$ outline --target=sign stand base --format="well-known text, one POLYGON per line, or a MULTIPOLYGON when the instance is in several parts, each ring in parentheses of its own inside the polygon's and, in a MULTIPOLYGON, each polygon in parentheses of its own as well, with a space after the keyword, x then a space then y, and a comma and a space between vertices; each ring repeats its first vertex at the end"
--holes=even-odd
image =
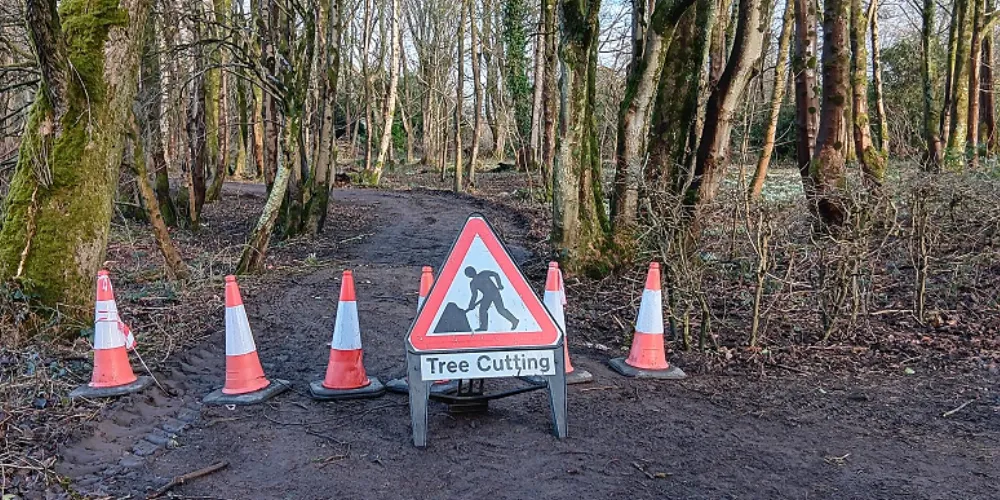
POLYGON ((486 395, 482 393, 483 379, 465 381, 469 386, 468 392, 463 392, 464 384, 460 385, 460 392, 455 395, 432 395, 430 389, 433 382, 421 380, 420 355, 407 351, 407 361, 409 384, 409 401, 413 442, 416 447, 426 447, 428 432, 428 403, 431 398, 449 404, 449 410, 455 413, 470 413, 487 411, 488 400, 501 398, 545 388, 548 389, 552 414, 553 434, 560 439, 567 437, 567 399, 566 378, 562 353, 562 341, 558 345, 543 350, 553 350, 555 360, 554 375, 530 377, 533 385, 497 394, 486 395))

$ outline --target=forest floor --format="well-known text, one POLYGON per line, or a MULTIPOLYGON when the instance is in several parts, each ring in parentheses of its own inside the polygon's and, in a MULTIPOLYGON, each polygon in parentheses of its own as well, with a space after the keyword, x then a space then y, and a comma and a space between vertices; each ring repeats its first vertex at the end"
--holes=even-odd
MULTIPOLYGON (((403 338, 415 314, 420 267, 441 264, 468 213, 483 212, 492 222, 537 290, 542 290, 546 260, 542 253, 545 219, 521 188, 509 189, 502 173, 481 175, 481 198, 417 187, 443 187, 428 173, 392 177, 393 190, 336 189, 323 241, 296 240, 274 245, 265 276, 241 278, 244 300, 267 376, 291 381, 292 391, 254 407, 205 407, 199 400, 223 382, 225 358, 222 283, 262 202, 263 188, 255 185, 227 184, 223 201, 209 206, 205 214, 207 230, 197 237, 178 234, 178 244, 203 285, 179 289, 160 284, 153 241, 135 228, 120 228, 110 253, 121 312, 139 334, 140 348, 170 395, 155 387, 106 405, 85 405, 76 412, 89 415, 59 439, 54 468, 65 484, 50 479, 48 498, 63 490, 88 497, 142 497, 180 475, 225 460, 229 467, 172 489, 177 498, 478 498, 835 498, 994 499, 1000 479, 1000 378, 993 369, 964 365, 903 371, 897 362, 845 370, 776 363, 738 374, 708 369, 698 356, 677 354, 672 359, 693 376, 683 381, 655 382, 621 378, 607 368, 607 360, 622 353, 622 328, 610 329, 606 313, 594 308, 592 286, 569 279, 568 337, 573 364, 594 374, 595 382, 569 388, 569 437, 561 441, 552 436, 547 398, 540 391, 493 402, 487 415, 450 415, 444 405, 431 403, 428 448, 412 447, 406 396, 390 394, 375 400, 319 403, 307 397, 308 383, 323 376, 342 270, 354 269, 367 372, 385 381, 404 374, 403 338)), ((633 305, 641 289, 610 290, 633 305)), ((830 355, 853 359, 854 350, 833 347, 830 355)))

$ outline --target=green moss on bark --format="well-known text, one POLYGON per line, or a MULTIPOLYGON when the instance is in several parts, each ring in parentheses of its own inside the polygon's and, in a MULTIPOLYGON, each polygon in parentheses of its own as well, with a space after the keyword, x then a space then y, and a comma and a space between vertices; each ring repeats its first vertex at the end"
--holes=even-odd
POLYGON ((120 102, 121 95, 109 100, 105 71, 105 47, 111 29, 127 25, 130 19, 117 0, 65 0, 60 7, 64 39, 72 68, 65 68, 70 74, 65 96, 60 96, 67 111, 58 118, 43 91, 33 104, 8 196, 5 200, 3 226, 0 230, 0 278, 19 283, 38 305, 84 322, 90 316, 93 298, 93 277, 104 259, 123 139, 120 114, 108 101, 120 102))

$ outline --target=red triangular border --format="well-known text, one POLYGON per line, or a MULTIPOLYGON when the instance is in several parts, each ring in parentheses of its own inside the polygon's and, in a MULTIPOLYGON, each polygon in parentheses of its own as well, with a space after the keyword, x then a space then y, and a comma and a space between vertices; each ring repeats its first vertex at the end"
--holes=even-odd
POLYGON ((469 218, 451 250, 438 276, 409 333, 410 344, 416 351, 517 347, 535 347, 555 345, 559 339, 558 327, 521 272, 484 218, 474 214, 469 218), (459 272, 459 269, 477 234, 496 261, 507 280, 523 301, 536 322, 540 327, 540 331, 511 333, 485 333, 457 335, 427 335, 436 314, 441 307, 447 293, 459 272))

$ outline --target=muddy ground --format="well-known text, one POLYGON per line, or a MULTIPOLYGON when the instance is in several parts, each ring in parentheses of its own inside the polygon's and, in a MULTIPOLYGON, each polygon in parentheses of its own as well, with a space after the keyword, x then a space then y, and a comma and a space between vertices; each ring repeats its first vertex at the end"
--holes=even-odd
MULTIPOLYGON (((437 192, 343 189, 335 192, 330 224, 337 244, 317 247, 306 264, 271 273, 244 290, 244 299, 267 375, 291 381, 292 390, 261 406, 233 408, 202 407, 199 399, 222 383, 224 371, 223 317, 219 306, 209 335, 194 347, 167 356, 158 377, 175 395, 152 389, 107 406, 88 428, 59 450, 58 472, 72 479, 72 489, 82 494, 141 497, 177 476, 226 459, 230 467, 171 490, 178 497, 243 499, 248 498, 490 498, 862 498, 953 499, 996 498, 1000 475, 1000 402, 997 376, 981 371, 898 374, 813 375, 777 368, 760 377, 699 375, 680 382, 649 382, 620 378, 605 367, 614 353, 575 339, 597 336, 572 313, 568 331, 574 364, 595 374, 595 382, 569 389, 569 439, 559 441, 551 435, 547 398, 539 392, 493 402, 489 414, 452 416, 443 405, 431 403, 429 447, 422 450, 411 446, 406 396, 390 394, 375 400, 318 403, 305 396, 309 382, 323 375, 342 269, 354 269, 367 371, 385 381, 403 373, 403 337, 414 315, 420 266, 440 265, 468 212, 484 211, 529 271, 545 265, 525 217, 476 199, 437 192)), ((229 188, 245 197, 262 196, 256 187, 229 188)), ((528 276, 540 290, 542 274, 532 271, 528 276)))

